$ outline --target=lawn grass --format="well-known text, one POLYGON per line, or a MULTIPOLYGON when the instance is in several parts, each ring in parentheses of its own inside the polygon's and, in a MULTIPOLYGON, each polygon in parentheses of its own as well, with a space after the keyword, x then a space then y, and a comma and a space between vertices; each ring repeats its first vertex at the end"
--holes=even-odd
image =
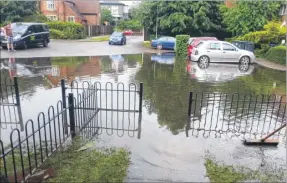
POLYGON ((150 44, 151 44, 150 41, 144 41, 143 44, 144 47, 148 48, 152 48, 150 44))
POLYGON ((64 151, 60 151, 50 158, 48 160, 45 166, 52 167, 56 175, 52 178, 47 180, 46 182, 109 182, 123 182, 126 175, 129 164, 129 152, 125 149, 120 148, 120 149, 111 148, 101 149, 89 149, 85 150, 77 151, 79 145, 73 146, 64 151))
POLYGON ((246 180, 256 180, 262 182, 282 182, 286 176, 287 175, 285 171, 283 170, 277 170, 264 173, 250 169, 245 167, 241 167, 237 166, 238 167, 223 165, 225 164, 220 164, 211 159, 207 158, 205 162, 206 171, 211 183, 219 183, 217 182, 231 183, 242 182, 246 180))
POLYGON ((109 41, 110 36, 103 36, 99 37, 93 37, 89 40, 93 42, 98 42, 109 41))

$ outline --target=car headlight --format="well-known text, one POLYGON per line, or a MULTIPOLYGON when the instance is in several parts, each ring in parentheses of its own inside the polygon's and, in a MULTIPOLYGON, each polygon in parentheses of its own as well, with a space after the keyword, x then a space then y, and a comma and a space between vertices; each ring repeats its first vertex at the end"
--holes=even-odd
POLYGON ((21 38, 21 36, 19 35, 17 35, 14 37, 13 38, 14 41, 19 41, 21 38))

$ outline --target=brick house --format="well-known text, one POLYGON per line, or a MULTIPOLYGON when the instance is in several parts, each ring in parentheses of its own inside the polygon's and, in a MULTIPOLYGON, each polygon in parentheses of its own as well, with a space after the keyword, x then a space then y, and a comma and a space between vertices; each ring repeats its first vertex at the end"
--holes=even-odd
POLYGON ((51 20, 69 21, 83 24, 94 25, 99 25, 100 21, 100 5, 99 1, 95 0, 89 1, 91 0, 48 0, 46 1, 40 1, 39 4, 40 11, 51 20))

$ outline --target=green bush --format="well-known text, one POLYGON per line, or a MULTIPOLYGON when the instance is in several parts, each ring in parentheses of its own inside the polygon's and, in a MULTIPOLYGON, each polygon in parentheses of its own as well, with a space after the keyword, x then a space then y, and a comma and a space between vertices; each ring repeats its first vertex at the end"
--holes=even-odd
POLYGON ((58 30, 54 29, 50 29, 50 37, 53 39, 66 39, 64 38, 65 36, 64 34, 63 31, 58 30))
POLYGON ((286 47, 284 46, 275 46, 277 47, 273 47, 269 49, 265 55, 266 56, 264 57, 270 61, 281 64, 285 65, 286 61, 286 47))
POLYGON ((187 54, 188 41, 190 37, 189 35, 177 35, 176 37, 176 41, 175 46, 176 44, 176 50, 175 50, 178 56, 185 56, 186 58, 187 54))
POLYGON ((143 27, 140 22, 139 20, 122 20, 124 21, 120 21, 118 25, 118 27, 122 30, 128 29, 135 30, 139 30, 143 28, 143 27))
MULTIPOLYGON (((54 21, 50 21, 52 22, 46 22, 50 29, 55 30, 61 31, 64 35, 62 38, 57 38, 60 39, 81 39, 86 37, 85 32, 84 26, 78 23, 70 22, 54 21)), ((59 33, 58 31, 57 33, 59 33)), ((55 39, 57 39, 56 37, 55 39)))
POLYGON ((270 21, 264 26, 264 30, 252 32, 245 34, 245 35, 233 38, 228 39, 231 40, 237 40, 254 42, 256 44, 268 44, 273 43, 277 44, 282 42, 280 40, 285 39, 286 33, 286 27, 284 27, 280 28, 281 24, 280 22, 274 21, 270 21))

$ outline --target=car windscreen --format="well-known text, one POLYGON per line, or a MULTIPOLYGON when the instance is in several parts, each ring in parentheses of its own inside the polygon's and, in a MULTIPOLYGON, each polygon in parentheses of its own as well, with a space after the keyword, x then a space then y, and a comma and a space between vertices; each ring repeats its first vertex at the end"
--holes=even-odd
POLYGON ((12 30, 14 34, 24 34, 26 31, 28 27, 27 25, 19 24, 12 24, 12 30))
POLYGON ((194 47, 198 48, 202 46, 203 45, 203 41, 199 41, 199 43, 194 47))
POLYGON ((116 32, 111 35, 114 37, 122 37, 122 33, 118 32, 116 32))

